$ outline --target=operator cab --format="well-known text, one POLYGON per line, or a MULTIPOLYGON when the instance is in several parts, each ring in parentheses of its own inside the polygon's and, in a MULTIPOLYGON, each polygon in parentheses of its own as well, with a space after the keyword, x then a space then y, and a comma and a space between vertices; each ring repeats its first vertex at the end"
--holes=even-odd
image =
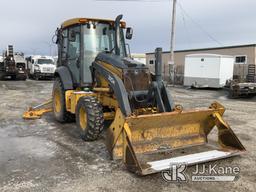
MULTIPOLYGON (((126 23, 121 21, 121 15, 118 21, 97 19, 83 18, 77 18, 66 21, 63 23, 60 29, 57 29, 57 38, 56 42, 58 45, 59 52, 58 66, 67 66, 72 76, 73 84, 78 87, 90 87, 92 83, 92 77, 90 68, 93 62, 98 54, 104 52, 104 53, 116 55, 122 58, 127 57, 127 55, 124 37, 124 30, 126 27, 126 23), (118 28, 116 26, 118 22, 118 28)), ((126 38, 131 40, 132 36, 132 29, 127 27, 126 34, 126 38)))

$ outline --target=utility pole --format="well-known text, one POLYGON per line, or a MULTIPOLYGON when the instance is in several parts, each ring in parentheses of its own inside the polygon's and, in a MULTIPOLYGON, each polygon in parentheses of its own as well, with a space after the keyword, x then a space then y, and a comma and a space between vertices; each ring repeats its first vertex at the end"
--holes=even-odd
POLYGON ((38 54, 37 53, 38 48, 29 48, 32 50, 33 54, 34 55, 38 54))
POLYGON ((49 47, 49 56, 52 56, 52 48, 53 44, 49 42, 45 41, 41 42, 45 44, 49 47))
POLYGON ((174 51, 175 39, 175 35, 176 19, 176 8, 177 0, 173 0, 172 15, 172 20, 171 33, 170 50, 170 60, 168 64, 169 64, 169 71, 170 81, 171 79, 174 85, 175 76, 174 78, 175 73, 174 64, 174 51), (171 67, 172 65, 173 67, 173 68, 171 67))

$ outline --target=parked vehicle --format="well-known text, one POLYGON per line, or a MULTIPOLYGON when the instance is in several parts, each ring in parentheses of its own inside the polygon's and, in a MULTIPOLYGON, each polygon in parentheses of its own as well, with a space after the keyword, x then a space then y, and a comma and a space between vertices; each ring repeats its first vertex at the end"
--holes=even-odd
POLYGON ((6 51, 5 51, 3 55, 2 60, 0 60, 0 78, 1 80, 10 79, 26 80, 27 78, 26 62, 23 53, 14 53, 13 51, 13 47, 12 45, 8 45, 8 47, 6 51))
POLYGON ((228 91, 228 94, 229 98, 234 98, 251 97, 256 96, 256 65, 252 64, 248 65, 248 73, 246 79, 242 79, 241 77, 236 79, 234 77, 232 80, 228 80, 226 83, 226 87, 228 91))
POLYGON ((50 79, 54 77, 54 73, 56 69, 56 64, 55 66, 53 57, 47 56, 42 56, 39 55, 35 56, 31 56, 26 58, 28 67, 28 71, 29 77, 37 80, 42 79, 50 79))

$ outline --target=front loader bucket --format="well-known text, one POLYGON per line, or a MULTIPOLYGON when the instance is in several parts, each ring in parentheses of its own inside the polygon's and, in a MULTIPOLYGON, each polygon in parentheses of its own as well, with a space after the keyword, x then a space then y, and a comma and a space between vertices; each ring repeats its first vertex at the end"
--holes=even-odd
POLYGON ((173 112, 137 116, 126 118, 123 123, 124 128, 112 151, 113 156, 122 156, 125 163, 128 169, 141 175, 145 175, 169 169, 171 164, 176 163, 183 163, 190 165, 228 157, 240 154, 241 152, 245 151, 245 149, 231 129, 229 125, 222 120, 222 116, 225 110, 224 107, 217 103, 213 103, 209 109, 199 110, 186 110, 188 111, 177 110, 173 112), (218 131, 217 142, 208 141, 208 135, 214 127, 215 125, 218 131))

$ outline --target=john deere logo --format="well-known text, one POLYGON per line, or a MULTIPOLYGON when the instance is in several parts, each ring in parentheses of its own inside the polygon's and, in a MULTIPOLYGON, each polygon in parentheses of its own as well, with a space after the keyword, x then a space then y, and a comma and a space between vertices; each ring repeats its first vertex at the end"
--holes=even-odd
POLYGON ((162 171, 162 176, 165 181, 170 182, 185 182, 187 181, 187 177, 185 173, 186 168, 187 168, 186 164, 171 164, 170 167, 170 169, 165 171, 162 171))

